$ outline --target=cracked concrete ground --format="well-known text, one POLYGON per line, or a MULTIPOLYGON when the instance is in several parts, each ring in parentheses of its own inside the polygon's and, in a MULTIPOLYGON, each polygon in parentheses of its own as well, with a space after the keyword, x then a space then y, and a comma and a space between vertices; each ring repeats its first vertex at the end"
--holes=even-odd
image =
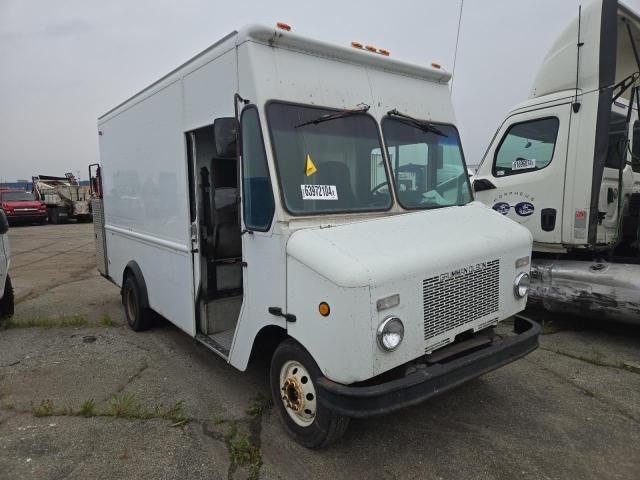
POLYGON ((286 479, 293 478, 442 479, 570 479, 637 478, 640 472, 640 329, 622 326, 604 327, 571 319, 552 319, 554 333, 541 337, 541 348, 524 359, 419 405, 384 417, 353 421, 342 442, 323 451, 308 451, 286 438, 275 410, 248 413, 258 395, 268 396, 267 366, 255 364, 240 373, 168 323, 160 320, 152 331, 136 334, 125 327, 117 288, 96 274, 94 266, 92 225, 67 225, 13 228, 10 233, 13 256, 12 274, 17 294, 16 321, 78 315, 87 325, 45 328, 14 328, 0 332, 0 479, 40 479, 131 478, 142 479, 241 478, 286 479), (76 415, 84 402, 93 398, 97 412, 107 412, 114 395, 129 395, 148 409, 183 401, 187 424, 173 427, 171 420, 76 415), (63 416, 33 416, 43 399, 68 412, 63 416), (250 462, 237 464, 248 446, 253 448, 250 462))

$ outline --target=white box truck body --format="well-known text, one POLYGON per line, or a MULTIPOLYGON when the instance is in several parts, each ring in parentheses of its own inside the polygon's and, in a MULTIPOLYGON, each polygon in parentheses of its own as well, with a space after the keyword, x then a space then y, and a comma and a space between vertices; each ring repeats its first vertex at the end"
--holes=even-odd
POLYGON ((448 87, 450 75, 442 69, 414 66, 377 53, 332 45, 273 28, 252 25, 225 38, 99 119, 102 198, 94 201, 100 270, 121 288, 127 318, 134 330, 148 327, 147 309, 153 310, 199 340, 240 370, 246 369, 253 349, 275 338, 279 343, 272 360, 272 392, 290 432, 307 447, 325 445, 345 430, 347 417, 374 415, 409 405, 523 356, 537 346, 538 327, 523 319, 517 321, 518 334, 508 340, 487 336, 491 327, 525 308, 531 238, 529 231, 472 199, 448 87), (450 344, 459 351, 454 360, 443 347, 450 344), (399 376, 395 383, 381 380, 381 375, 399 376), (436 371, 425 368, 439 354, 436 371))

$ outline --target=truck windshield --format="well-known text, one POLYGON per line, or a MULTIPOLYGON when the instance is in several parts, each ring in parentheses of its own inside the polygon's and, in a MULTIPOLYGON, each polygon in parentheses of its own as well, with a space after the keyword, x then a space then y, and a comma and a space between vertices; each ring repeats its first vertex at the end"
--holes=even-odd
POLYGON ((366 109, 346 111, 273 102, 266 108, 280 184, 286 208, 293 214, 312 214, 388 210, 392 203, 388 185, 388 178, 376 121, 366 113, 366 109))
POLYGON ((4 192, 0 194, 3 201, 33 201, 34 199, 33 195, 28 192, 4 192))
POLYGON ((457 130, 454 126, 443 124, 430 124, 434 131, 421 127, 419 123, 408 121, 402 118, 387 117, 381 122, 398 199, 403 207, 409 209, 434 208, 448 206, 463 205, 471 201, 472 197, 457 130))

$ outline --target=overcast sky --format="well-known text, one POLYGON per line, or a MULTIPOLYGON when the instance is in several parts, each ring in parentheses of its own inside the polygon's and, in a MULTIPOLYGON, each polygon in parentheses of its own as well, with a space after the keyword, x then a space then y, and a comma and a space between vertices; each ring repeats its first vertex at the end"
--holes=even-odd
MULTIPOLYGON (((0 0, 0 179, 28 178, 37 173, 57 175, 71 170, 86 178, 86 166, 99 160, 96 123, 98 116, 194 55, 224 35, 246 23, 287 21, 298 33, 344 45, 356 40, 388 49, 396 58, 427 65, 435 60, 452 71, 461 0, 394 0, 389 2, 330 0, 314 3, 302 1, 132 0, 0 0)), ((527 98, 536 71, 555 36, 577 12, 579 0, 465 0, 453 91, 454 102, 468 164, 477 164, 499 122, 512 105, 527 98)), ((627 3, 635 7, 640 0, 631 0, 627 3)))

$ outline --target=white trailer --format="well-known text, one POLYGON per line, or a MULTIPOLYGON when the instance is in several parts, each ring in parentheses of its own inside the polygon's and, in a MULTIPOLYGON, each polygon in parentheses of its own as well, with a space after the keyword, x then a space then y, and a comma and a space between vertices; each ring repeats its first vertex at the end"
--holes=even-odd
POLYGON ((478 202, 473 202, 448 87, 450 75, 440 68, 415 66, 388 57, 387 51, 336 46, 296 35, 283 28, 250 26, 228 36, 99 118, 102 198, 94 201, 98 261, 101 272, 121 288, 127 321, 135 331, 150 327, 149 311, 156 311, 240 370, 245 370, 254 349, 274 345, 271 367, 271 392, 289 433, 306 447, 318 447, 330 443, 343 433, 350 418, 386 413, 418 402, 521 357, 536 348, 539 327, 519 317, 513 336, 498 338, 491 327, 523 310, 526 303, 531 233, 478 202))
POLYGON ((12 316, 14 311, 14 292, 9 275, 10 261, 10 253, 8 233, 9 223, 4 211, 0 209, 0 320, 12 316))
POLYGON ((499 127, 475 176, 474 187, 476 198, 529 229, 534 237, 531 298, 550 310, 640 324, 640 163, 640 123, 638 117, 640 66, 640 16, 615 0, 588 0, 576 12, 576 17, 555 41, 538 73, 529 99, 513 108, 499 127))

